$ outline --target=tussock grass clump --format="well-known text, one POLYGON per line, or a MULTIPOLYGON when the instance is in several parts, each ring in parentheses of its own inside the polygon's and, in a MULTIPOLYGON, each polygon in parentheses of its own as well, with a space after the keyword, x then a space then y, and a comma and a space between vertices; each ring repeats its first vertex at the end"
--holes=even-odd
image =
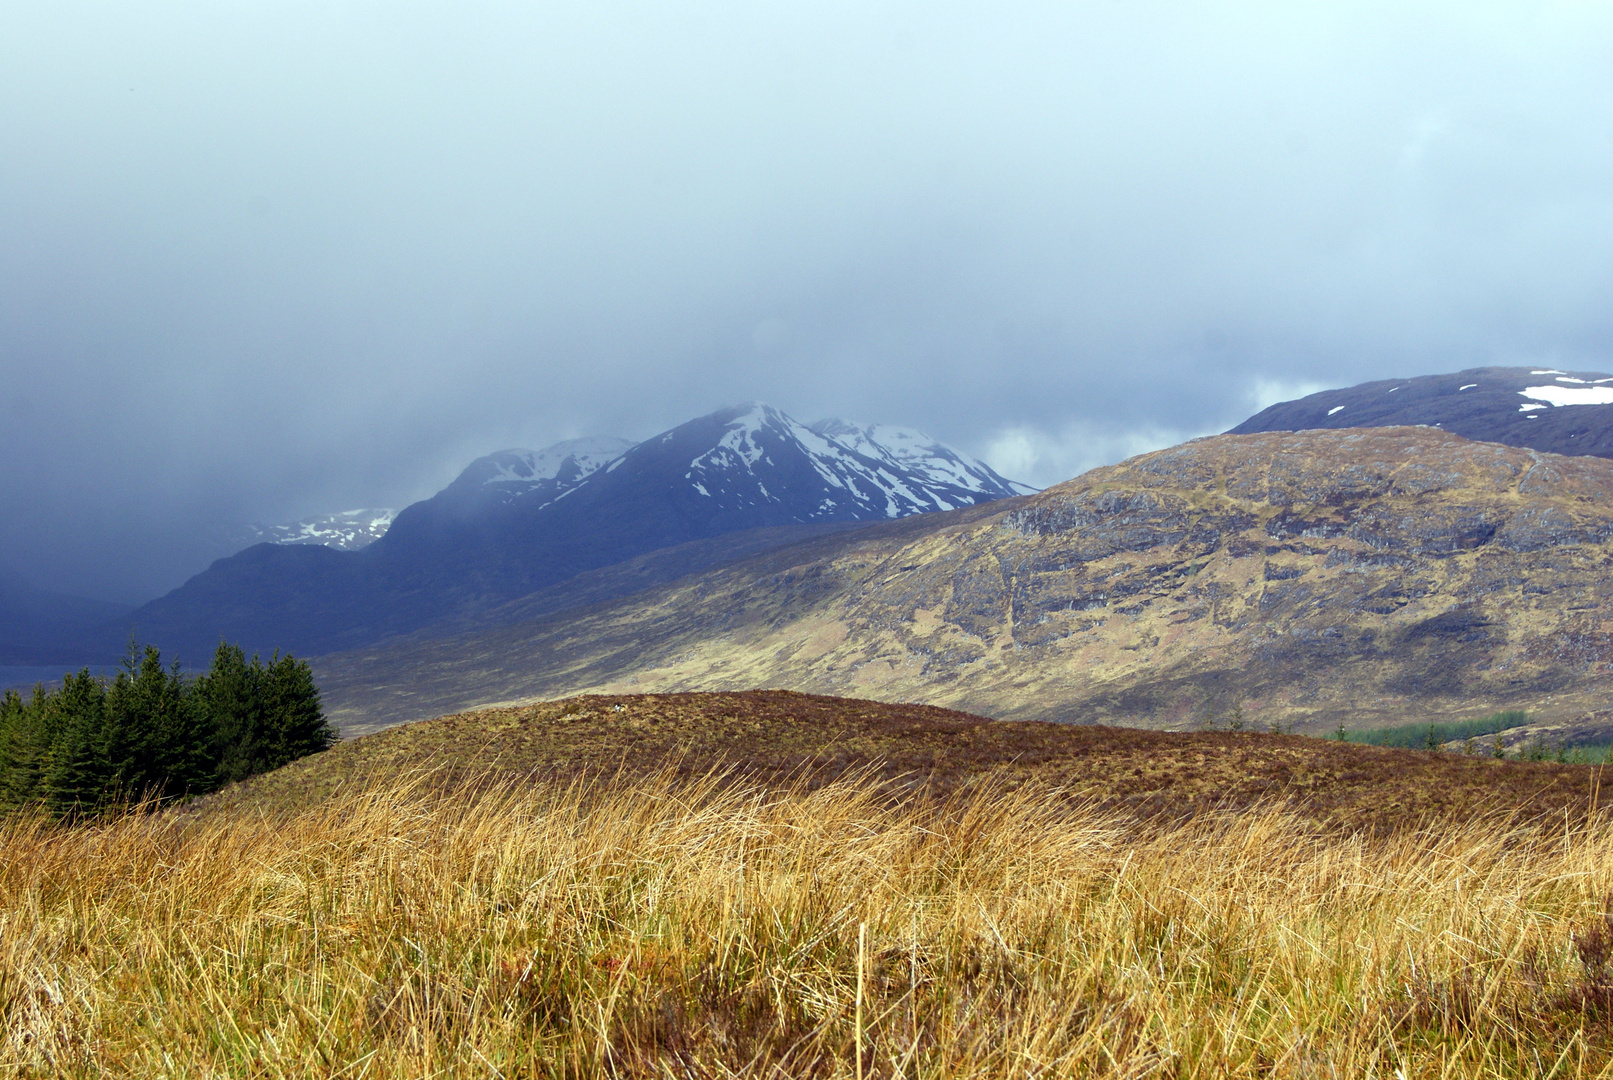
POLYGON ((948 1076, 1578 1076, 1613 1074, 1613 825, 1606 820, 1533 825, 1499 817, 1373 836, 1321 831, 1275 808, 1152 823, 1019 787, 894 804, 859 777, 779 792, 713 776, 693 783, 665 773, 650 779, 439 791, 421 776, 344 792, 317 806, 278 814, 136 815, 78 828, 20 819, 0 825, 0 1075, 275 1076, 948 1076))

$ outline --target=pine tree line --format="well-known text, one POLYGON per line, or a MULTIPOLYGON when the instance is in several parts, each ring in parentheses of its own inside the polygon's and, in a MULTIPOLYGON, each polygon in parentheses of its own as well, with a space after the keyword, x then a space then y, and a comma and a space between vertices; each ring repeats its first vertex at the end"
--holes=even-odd
POLYGON ((177 663, 166 668, 156 647, 131 648, 122 668, 112 680, 93 677, 87 668, 66 677, 60 689, 49 691, 38 685, 28 700, 10 690, 0 700, 0 809, 42 806, 61 819, 81 816, 136 798, 165 800, 203 793, 328 748, 338 736, 321 711, 319 695, 307 663, 276 653, 267 664, 232 645, 220 644, 210 669, 197 679, 186 679, 177 663))

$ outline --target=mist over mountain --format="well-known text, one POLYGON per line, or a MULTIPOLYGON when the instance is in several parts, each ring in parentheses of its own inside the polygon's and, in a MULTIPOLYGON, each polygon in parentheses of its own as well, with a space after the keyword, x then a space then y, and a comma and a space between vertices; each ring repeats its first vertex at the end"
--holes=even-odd
MULTIPOLYGON (((540 451, 507 450, 477 459, 442 491, 399 512, 383 536, 355 552, 308 544, 259 544, 218 562, 177 589, 137 610, 131 618, 142 635, 196 657, 222 638, 256 649, 289 649, 306 655, 352 647, 487 609, 576 575, 659 549, 755 530, 807 530, 971 506, 1031 490, 912 429, 829 420, 810 427, 769 406, 755 403, 699 417, 639 444, 605 438, 571 440, 540 451)), ((719 545, 700 558, 723 559, 730 548, 719 545)), ((680 573, 698 568, 680 561, 680 573)))
POLYGON ((132 611, 133 605, 83 598, 39 588, 11 568, 0 565, 0 666, 90 662, 106 659, 105 644, 86 644, 85 638, 132 611))
POLYGON ((901 418, 1038 487, 1236 423, 1270 402, 1325 387, 1481 364, 1609 370, 1613 259, 1613 16, 1605 4, 1477 5, 1434 0, 1378 5, 983 4, 909 5, 360 4, 313 1, 253 4, 4 4, 1 15, 0 119, 0 560, 58 593, 151 600, 225 553, 214 528, 420 501, 485 452, 601 433, 642 441, 726 401, 769 400, 799 417, 901 418))
POLYGON ((520 500, 530 512, 541 510, 576 487, 600 469, 619 458, 636 444, 615 437, 591 437, 563 441, 539 451, 505 450, 479 458, 465 468, 453 482, 431 499, 440 512, 456 515, 468 521, 478 520, 520 500))

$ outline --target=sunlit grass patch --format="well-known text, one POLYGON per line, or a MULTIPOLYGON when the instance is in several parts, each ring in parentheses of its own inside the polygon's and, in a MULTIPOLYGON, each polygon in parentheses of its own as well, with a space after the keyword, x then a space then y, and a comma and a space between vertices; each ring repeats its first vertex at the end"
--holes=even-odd
POLYGON ((1023 786, 892 805, 886 792, 858 777, 785 791, 663 773, 645 780, 440 791, 425 776, 352 790, 313 808, 278 814, 140 815, 77 829, 13 819, 0 835, 0 1070, 9 1075, 270 1076, 853 1076, 938 1076, 1567 1076, 1608 1074, 1613 1042, 1613 831, 1607 820, 1529 825, 1498 816, 1366 836, 1322 829, 1274 808, 1149 823, 1023 786))

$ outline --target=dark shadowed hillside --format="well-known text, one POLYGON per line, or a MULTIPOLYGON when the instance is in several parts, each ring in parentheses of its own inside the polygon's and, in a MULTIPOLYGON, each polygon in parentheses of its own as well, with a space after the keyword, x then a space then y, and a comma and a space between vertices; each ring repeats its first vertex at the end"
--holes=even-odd
POLYGON ((30 665, 64 663, 96 663, 117 655, 95 645, 86 645, 84 639, 109 624, 126 616, 132 609, 132 605, 83 598, 40 589, 10 568, 0 566, 0 665, 30 665))
POLYGON ((1487 367, 1448 374, 1369 382, 1273 405, 1230 430, 1232 434, 1365 427, 1429 425, 1469 438, 1563 454, 1613 457, 1613 377, 1599 372, 1565 372, 1554 369, 1487 367))

